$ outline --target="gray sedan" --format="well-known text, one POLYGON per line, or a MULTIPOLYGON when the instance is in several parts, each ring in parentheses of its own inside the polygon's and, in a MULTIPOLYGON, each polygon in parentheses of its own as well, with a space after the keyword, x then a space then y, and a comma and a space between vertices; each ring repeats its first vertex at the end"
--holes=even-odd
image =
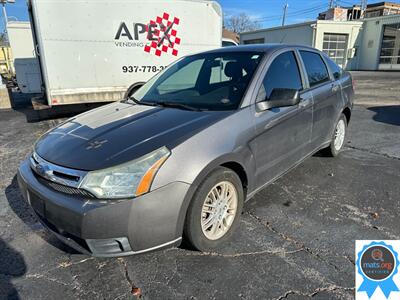
POLYGON ((352 107, 353 89, 351 76, 340 68, 326 55, 312 48, 288 45, 256 45, 224 48, 184 57, 154 77, 127 99, 93 110, 70 119, 42 136, 36 144, 32 155, 20 165, 18 176, 21 191, 42 223, 64 242, 81 252, 100 257, 129 255, 180 244, 182 237, 200 251, 212 251, 230 238, 239 224, 244 202, 308 157, 320 150, 331 156, 337 156, 344 144, 352 107))

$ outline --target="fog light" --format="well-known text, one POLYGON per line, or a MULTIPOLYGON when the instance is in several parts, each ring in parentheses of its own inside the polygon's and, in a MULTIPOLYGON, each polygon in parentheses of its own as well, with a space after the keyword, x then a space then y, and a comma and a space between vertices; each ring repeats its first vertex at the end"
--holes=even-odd
POLYGON ((94 255, 120 254, 122 253, 131 251, 131 247, 127 238, 123 237, 124 238, 102 239, 87 239, 86 241, 91 251, 94 255))

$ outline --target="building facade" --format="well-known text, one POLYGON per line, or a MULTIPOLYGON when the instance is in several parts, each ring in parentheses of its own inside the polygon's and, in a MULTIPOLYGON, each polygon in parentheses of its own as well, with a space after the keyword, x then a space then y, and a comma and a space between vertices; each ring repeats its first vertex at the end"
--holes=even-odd
POLYGON ((365 18, 369 18, 383 16, 394 14, 400 14, 400 4, 392 2, 381 2, 377 3, 369 4, 366 9, 365 14, 365 18))
POLYGON ((350 70, 400 70, 400 15, 390 15, 372 18, 348 21, 319 20, 303 23, 248 32, 241 34, 241 44, 262 43, 288 43, 305 45, 314 47, 326 53, 343 68, 350 70))

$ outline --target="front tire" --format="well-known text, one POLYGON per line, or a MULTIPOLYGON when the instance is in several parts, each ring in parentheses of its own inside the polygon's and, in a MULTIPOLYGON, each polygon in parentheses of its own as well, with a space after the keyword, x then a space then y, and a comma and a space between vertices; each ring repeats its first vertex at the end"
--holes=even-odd
POLYGON ((343 147, 345 143, 347 132, 347 120, 344 114, 342 114, 335 126, 335 128, 330 145, 325 149, 324 148, 325 152, 328 156, 335 157, 339 154, 343 147))
POLYGON ((189 206, 185 222, 184 235, 191 245, 198 250, 206 252, 214 250, 222 244, 229 240, 239 223, 244 201, 244 193, 241 181, 237 174, 231 170, 223 167, 219 167, 210 174, 207 177, 198 188, 189 206))

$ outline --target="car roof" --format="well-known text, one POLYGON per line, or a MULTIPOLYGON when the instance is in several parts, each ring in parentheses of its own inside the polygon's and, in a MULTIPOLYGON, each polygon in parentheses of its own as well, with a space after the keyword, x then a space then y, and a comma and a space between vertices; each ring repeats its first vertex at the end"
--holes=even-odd
POLYGON ((258 52, 264 52, 271 53, 276 51, 277 50, 288 48, 296 48, 307 49, 316 51, 316 49, 308 46, 303 45, 289 44, 268 43, 266 44, 258 44, 242 45, 225 47, 219 48, 205 52, 206 53, 232 52, 247 52, 251 51, 258 52))

